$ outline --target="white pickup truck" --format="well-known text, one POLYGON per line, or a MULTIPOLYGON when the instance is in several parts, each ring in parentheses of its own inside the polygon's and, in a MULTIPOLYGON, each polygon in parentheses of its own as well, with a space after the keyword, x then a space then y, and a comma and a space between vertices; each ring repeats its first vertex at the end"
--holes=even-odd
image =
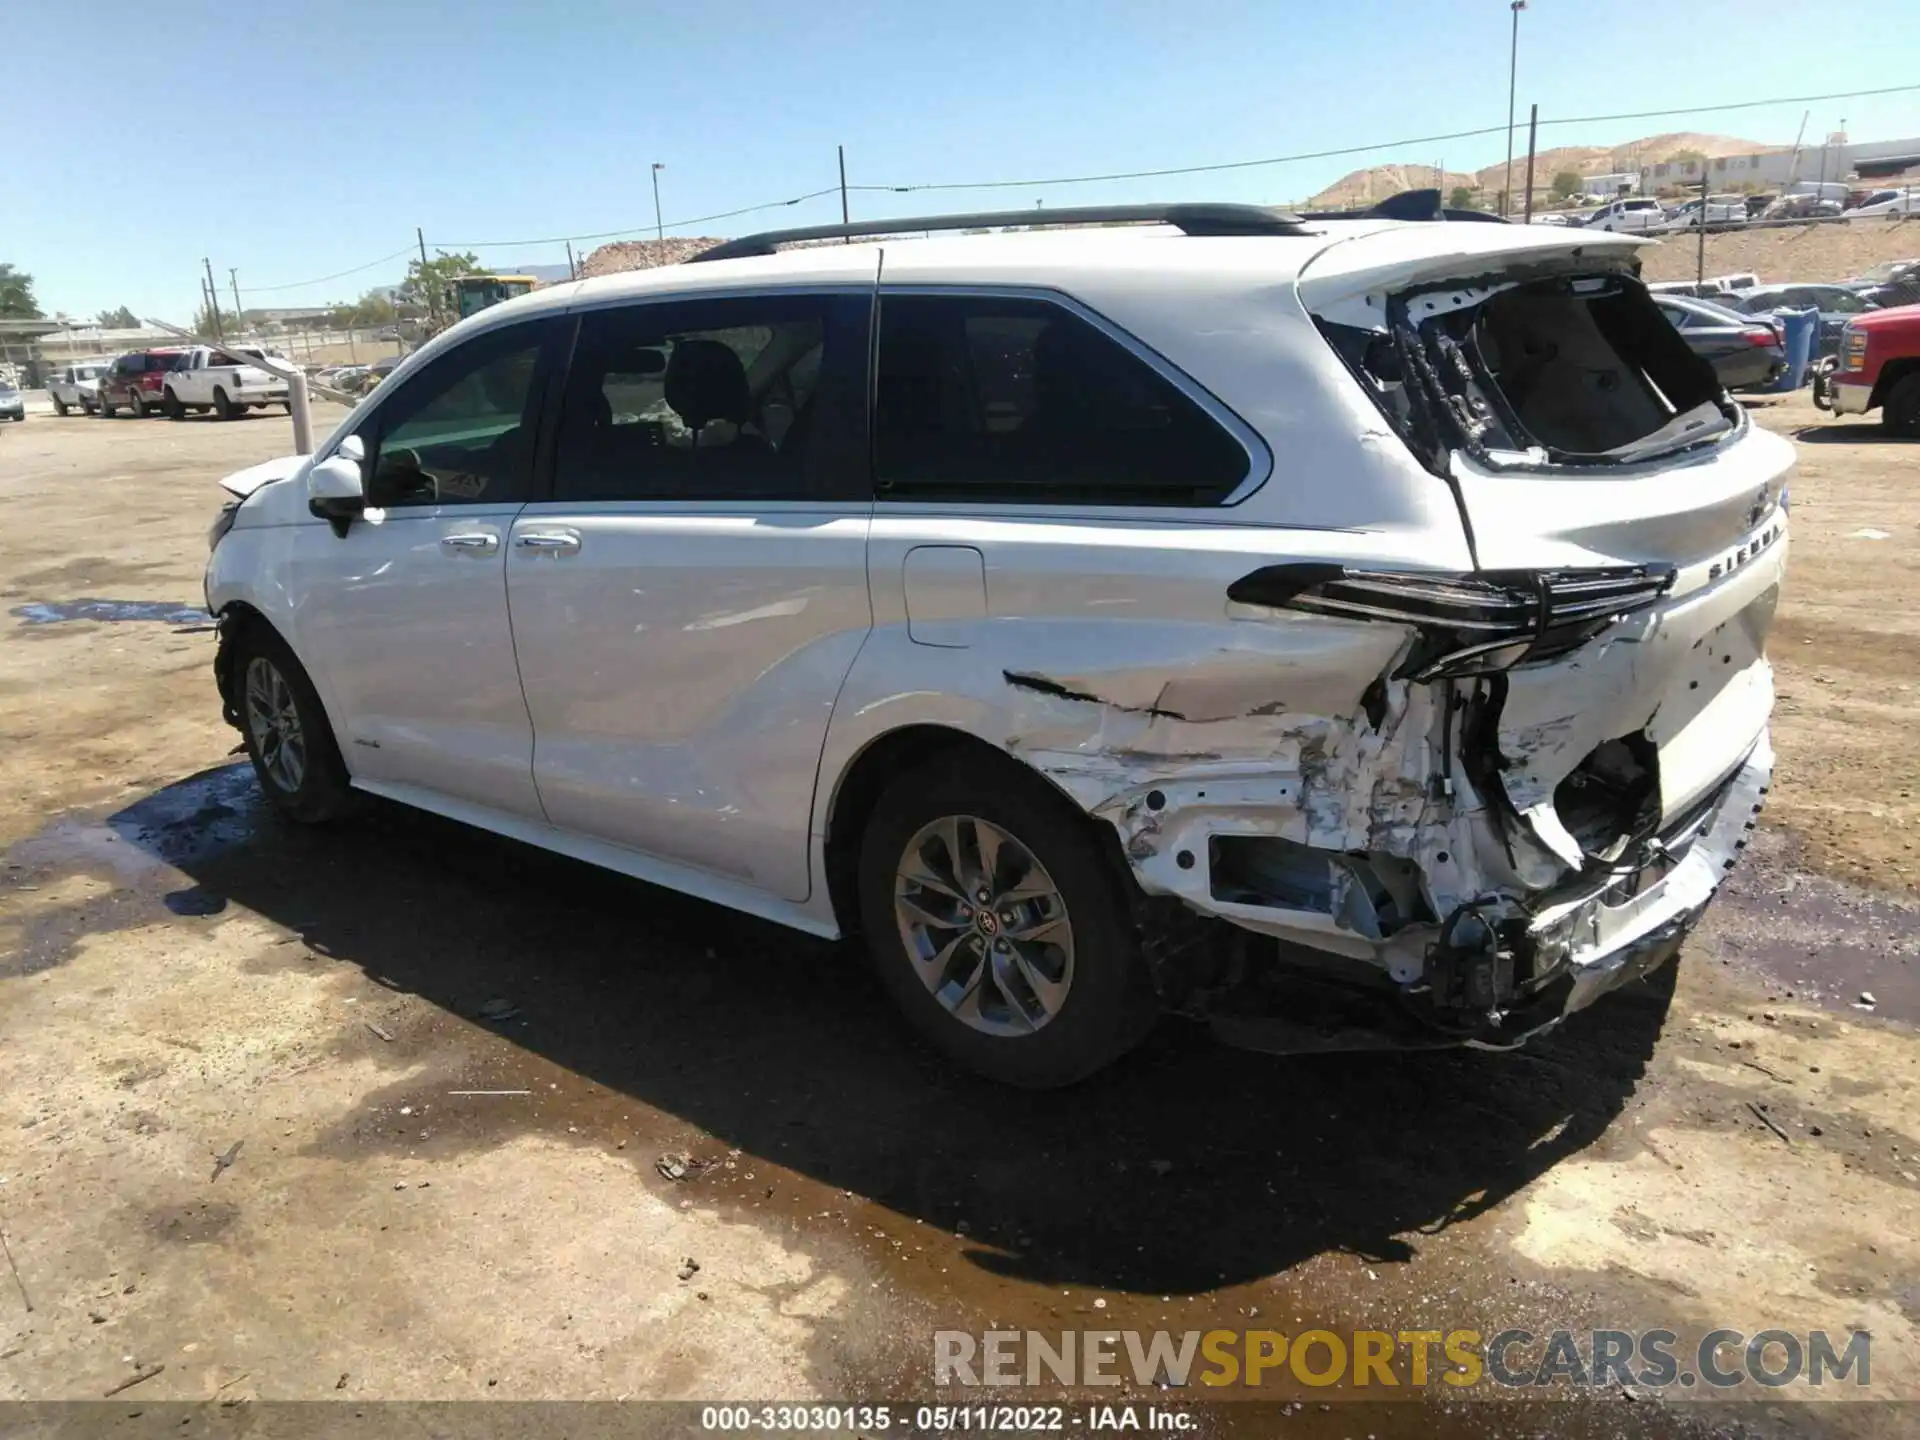
POLYGON ((62 367, 49 378, 47 387, 56 413, 64 417, 74 408, 90 414, 97 408, 101 377, 113 363, 111 358, 75 362, 62 367))
POLYGON ((239 346, 223 350, 199 345, 183 352, 165 379, 162 408, 170 419, 182 419, 188 412, 203 413, 210 409, 223 421, 270 402, 290 406, 287 381, 249 362, 267 353, 257 347, 239 346))

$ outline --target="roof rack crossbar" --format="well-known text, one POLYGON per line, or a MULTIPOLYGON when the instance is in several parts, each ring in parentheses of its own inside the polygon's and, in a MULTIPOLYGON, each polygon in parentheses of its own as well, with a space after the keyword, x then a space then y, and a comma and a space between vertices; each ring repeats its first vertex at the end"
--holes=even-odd
POLYGON ((1196 203, 1074 207, 1049 210, 1017 210, 900 218, 767 231, 724 242, 693 257, 689 263, 771 255, 780 244, 804 241, 1011 227, 1153 223, 1170 225, 1191 236, 1295 236, 1305 233, 1298 216, 1253 205, 1196 203))

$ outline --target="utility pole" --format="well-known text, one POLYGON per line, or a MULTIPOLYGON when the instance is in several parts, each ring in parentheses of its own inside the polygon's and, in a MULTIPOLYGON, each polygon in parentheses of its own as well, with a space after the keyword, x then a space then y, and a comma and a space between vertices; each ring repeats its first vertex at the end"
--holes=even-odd
POLYGON ((844 145, 837 146, 839 174, 839 185, 843 224, 850 223, 844 149, 844 145))
POLYGON ((1530 106, 1529 133, 1523 223, 1531 224, 1534 182, 1538 110, 1537 102, 1530 106))
MULTIPOLYGON (((421 282, 426 307, 429 333, 433 330, 437 314, 436 298, 428 279, 428 260, 422 227, 416 226, 416 234, 422 271, 421 282)), ((351 337, 352 328, 350 324, 349 328, 350 342, 350 354, 352 350, 351 337)))
POLYGON ((224 343, 224 337, 218 303, 217 288, 214 281, 209 258, 203 256, 203 265, 205 271, 206 290, 216 339, 224 343))
POLYGON ((1503 196, 1501 211, 1503 218, 1510 214, 1515 106, 1517 90, 1517 37, 1520 12, 1527 7, 1527 0, 1510 0, 1512 27, 1510 47, 1510 71, 1509 108, 1507 126, 1507 150, 1503 196))
POLYGON ((234 314, 237 333, 243 329, 241 299, 237 284, 237 267, 229 267, 230 282, 235 306, 234 314))
POLYGON ((653 192, 656 214, 656 235, 657 247, 654 260, 655 266, 664 262, 664 232, 658 178, 659 172, 666 167, 660 162, 652 162, 651 169, 653 192))
POLYGON ((566 244, 566 249, 570 274, 570 279, 578 279, 578 273, 573 250, 569 240, 566 244))
POLYGON ((1704 278, 1709 178, 1704 165, 1700 183, 1700 211, 1696 219, 1698 226, 1697 267, 1696 282, 1697 286, 1703 283, 1704 278))

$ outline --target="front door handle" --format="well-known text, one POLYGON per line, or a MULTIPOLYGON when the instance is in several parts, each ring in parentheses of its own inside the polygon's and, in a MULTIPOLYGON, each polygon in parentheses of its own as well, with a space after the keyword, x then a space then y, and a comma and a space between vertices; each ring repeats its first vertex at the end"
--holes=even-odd
POLYGON ((440 540, 441 547, 452 551, 464 553, 491 554, 498 550, 499 539, 496 534, 484 532, 458 532, 445 535, 440 540))
POLYGON ((517 536, 515 542, 517 547, 537 555, 565 556, 577 553, 581 547, 579 534, 568 531, 544 532, 540 531, 528 531, 517 536))

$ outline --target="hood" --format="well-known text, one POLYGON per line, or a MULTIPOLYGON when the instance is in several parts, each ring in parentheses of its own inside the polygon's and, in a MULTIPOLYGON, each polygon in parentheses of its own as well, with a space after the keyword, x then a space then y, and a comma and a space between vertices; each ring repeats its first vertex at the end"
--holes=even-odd
POLYGON ((265 485, 293 477, 304 470, 312 457, 304 455, 291 455, 268 460, 225 476, 219 482, 222 488, 243 500, 265 485))
POLYGON ((1848 315, 1847 320, 1854 329, 1886 329, 1901 328, 1920 324, 1920 304, 1911 304, 1848 315))

